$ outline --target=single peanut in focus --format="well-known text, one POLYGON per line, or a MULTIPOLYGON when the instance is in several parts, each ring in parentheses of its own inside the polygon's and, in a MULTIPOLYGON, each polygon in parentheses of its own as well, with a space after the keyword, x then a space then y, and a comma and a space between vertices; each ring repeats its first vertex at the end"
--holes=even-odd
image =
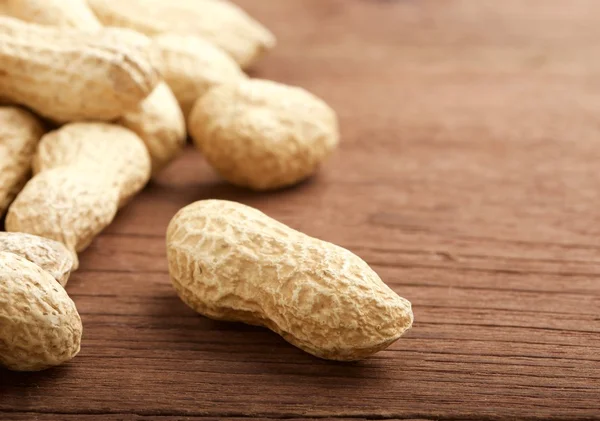
POLYGON ((0 97, 28 107, 45 117, 60 122, 79 120, 112 120, 133 109, 153 91, 159 80, 157 72, 152 65, 146 37, 128 30, 111 28, 90 32, 67 28, 57 28, 26 23, 9 17, 0 17, 0 97))
POLYGON ((165 167, 182 152, 186 142, 186 124, 180 107, 173 93, 165 83, 161 82, 155 89, 153 93, 138 105, 136 109, 124 115, 116 122, 135 132, 144 142, 150 155, 152 163, 152 172, 156 174, 165 167))
POLYGON ((234 184, 258 190, 274 189, 293 185, 312 175, 339 144, 339 132, 336 114, 326 103, 303 89, 265 80, 249 79, 238 83, 218 86, 199 99, 191 112, 188 124, 188 130, 196 145, 211 165, 227 180, 234 184))
POLYGON ((46 369, 69 361, 79 352, 82 333, 81 319, 74 304, 65 291, 48 272, 24 258, 10 252, 0 252, 0 365, 11 370, 24 371, 36 371, 46 369))
POLYGON ((31 162, 40 138, 44 133, 44 129, 40 121, 29 112, 17 107, 7 106, 0 106, 0 217, 4 214, 9 205, 26 182, 31 172, 31 162))
POLYGON ((44 25, 63 27, 68 27, 91 31, 100 29, 102 26, 87 4, 86 0, 0 0, 0 15, 5 15, 20 19, 32 23, 44 25))
POLYGON ((133 29, 150 36, 165 33, 176 33, 202 36, 228 53, 243 68, 249 67, 266 51, 275 46, 275 38, 268 30, 244 12, 241 8, 227 1, 200 0, 87 0, 101 22, 108 26, 124 27, 133 29))
POLYGON ((269 328, 294 345, 318 357, 336 360, 355 360, 364 358, 387 347, 395 341, 412 325, 413 317, 410 303, 390 289, 362 259, 345 249, 298 232, 254 209, 238 203, 218 200, 206 200, 191 204, 178 212, 172 220, 167 231, 167 248, 169 269, 172 282, 182 300, 197 312, 216 320, 239 321, 269 328))
POLYGON ((120 126, 103 123, 71 123, 42 137, 34 162, 35 176, 27 184, 10 207, 6 220, 6 230, 13 232, 25 232, 60 241, 72 252, 81 252, 87 247, 96 235, 111 223, 118 209, 122 206, 148 182, 150 175, 150 158, 142 140, 133 132, 120 126))
POLYGON ((192 35, 164 34, 153 37, 152 42, 152 55, 154 64, 163 78, 173 91, 178 101, 186 119, 197 99, 201 97, 213 87, 221 84, 234 83, 247 78, 235 61, 221 49, 201 37, 192 35))
POLYGON ((63 244, 49 239, 29 234, 13 232, 0 232, 0 252, 9 252, 20 256, 35 264, 48 273, 64 287, 67 283, 71 271, 74 267, 74 261, 72 255, 63 244))

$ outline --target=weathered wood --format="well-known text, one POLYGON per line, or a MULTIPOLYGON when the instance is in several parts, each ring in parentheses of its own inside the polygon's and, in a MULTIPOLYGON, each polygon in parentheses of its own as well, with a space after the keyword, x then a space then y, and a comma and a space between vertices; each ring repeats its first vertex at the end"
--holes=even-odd
POLYGON ((270 194, 253 193, 224 184, 192 149, 121 212, 114 224, 93 243, 67 287, 82 315, 84 326, 83 352, 69 365, 46 372, 30 374, 0 372, 0 420, 125 420, 156 421, 258 418, 263 419, 583 420, 600 419, 600 149, 600 24, 600 3, 594 0, 436 0, 414 1, 334 0, 238 1, 279 35, 279 47, 252 72, 256 76, 302 85, 326 99, 339 113, 343 130, 342 148, 315 178, 297 187, 270 194), (414 303, 415 328, 389 349, 362 363, 345 364, 320 361, 298 350, 265 329, 217 322, 197 316, 180 302, 169 283, 165 257, 164 232, 171 217, 181 206, 207 197, 242 201, 314 236, 343 245, 364 257, 394 289, 414 303))

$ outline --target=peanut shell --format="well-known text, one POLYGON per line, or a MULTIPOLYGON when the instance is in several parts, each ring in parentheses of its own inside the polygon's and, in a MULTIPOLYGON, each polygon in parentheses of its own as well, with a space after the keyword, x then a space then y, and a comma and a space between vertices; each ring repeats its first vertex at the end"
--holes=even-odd
POLYGON ((269 328, 294 345, 318 357, 336 360, 356 360, 364 358, 387 347, 399 338, 412 325, 413 317, 410 303, 390 289, 364 261, 346 249, 308 236, 292 229, 257 210, 238 203, 219 200, 204 200, 189 205, 179 211, 170 222, 167 232, 167 252, 171 280, 181 299, 194 310, 212 319, 242 322, 269 328))
POLYGON ((20 19, 28 22, 37 24, 61 27, 68 27, 86 30, 99 30, 102 26, 87 4, 86 0, 0 0, 0 14, 20 19))
POLYGON ((22 233, 0 232, 0 252, 9 252, 25 258, 53 276, 54 279, 64 287, 66 285, 75 263, 72 255, 66 247, 59 242, 33 235, 22 233))
POLYGON ((50 274, 26 259, 9 252, 0 252, 0 365, 12 370, 21 371, 38 371, 62 364, 70 360, 79 352, 82 333, 81 319, 74 304, 62 286, 58 284, 50 274))
POLYGON ((95 169, 99 177, 110 178, 119 192, 120 201, 119 207, 123 206, 129 199, 143 188, 149 180, 150 168, 150 157, 142 140, 132 131, 114 124, 98 123, 71 123, 57 130, 48 133, 42 137, 36 154, 33 161, 34 173, 38 173, 59 167, 84 165, 90 171, 95 169))
POLYGON ((13 232, 25 232, 60 241, 73 253, 82 251, 90 244, 94 237, 111 223, 117 211, 123 205, 146 184, 150 177, 150 158, 142 140, 133 132, 123 127, 104 123, 72 123, 43 136, 34 160, 35 175, 27 184, 10 207, 6 220, 6 230, 13 232))
POLYGON ((232 3, 220 0, 87 0, 102 23, 108 26, 124 27, 133 29, 150 36, 165 33, 176 33, 202 36, 228 53, 243 69, 255 63, 261 55, 275 46, 275 38, 266 28, 253 19, 240 8, 232 3))
POLYGON ((153 175, 158 173, 178 156, 182 151, 186 143, 186 126, 183 114, 175 96, 167 84, 161 82, 150 96, 140 103, 135 110, 127 113, 116 122, 135 132, 144 142, 150 155, 153 175))
POLYGON ((16 19, 2 16, 0 20, 0 97, 27 106, 43 116, 61 123, 76 120, 112 120, 133 109, 153 91, 159 80, 158 75, 151 62, 147 38, 139 34, 132 35, 132 31, 113 28, 90 32, 67 28, 57 28, 26 23, 16 19))
POLYGON ((30 113, 17 107, 7 106, 0 106, 0 217, 4 214, 9 205, 26 182, 31 172, 31 162, 40 138, 44 133, 44 129, 40 121, 30 113))
MULTIPOLYGON (((97 174, 97 170, 89 170, 84 167, 60 167, 40 173, 29 181, 9 209, 5 224, 8 232, 24 232, 59 241, 67 247, 76 259, 76 253, 85 250, 96 236, 113 221, 118 209, 119 193, 111 178, 105 178, 97 174)), ((74 270, 80 265, 75 261, 74 270)))
POLYGON ((188 130, 195 144, 212 166, 227 180, 234 184, 258 190, 277 189, 295 184, 311 176, 339 144, 339 132, 336 114, 326 103, 303 89, 265 80, 249 79, 238 83, 217 86, 198 100, 189 117, 188 130))
POLYGON ((152 52, 153 60, 159 72, 175 94, 186 119, 196 101, 213 87, 221 84, 234 83, 247 78, 235 61, 221 49, 199 36, 175 34, 163 34, 153 37, 152 52))

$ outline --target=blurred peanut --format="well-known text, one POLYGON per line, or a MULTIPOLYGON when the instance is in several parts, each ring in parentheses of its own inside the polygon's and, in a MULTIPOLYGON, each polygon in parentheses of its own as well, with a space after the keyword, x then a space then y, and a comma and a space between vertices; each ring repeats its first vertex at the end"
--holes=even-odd
POLYGON ((181 153, 186 142, 186 124, 180 107, 172 91, 165 83, 161 82, 150 96, 140 103, 136 109, 123 115, 117 122, 123 126, 135 132, 144 142, 149 152, 152 163, 152 172, 156 174, 165 167, 181 153))
POLYGON ((205 94, 211 88, 218 85, 230 83, 236 83, 247 78, 235 61, 222 50, 211 43, 200 37, 192 35, 162 34, 153 38, 152 51, 153 60, 157 68, 177 98, 186 120, 196 100, 205 94))
POLYGON ((100 29, 102 26, 87 4, 86 0, 0 0, 0 15, 9 16, 23 20, 27 22, 45 25, 63 27, 68 27, 91 31, 100 29))
POLYGON ((243 69, 255 63, 264 52, 274 47, 276 39, 266 28, 252 18, 236 5, 222 0, 87 0, 101 22, 105 25, 130 28, 151 36, 164 33, 176 33, 201 36, 226 51, 243 69))

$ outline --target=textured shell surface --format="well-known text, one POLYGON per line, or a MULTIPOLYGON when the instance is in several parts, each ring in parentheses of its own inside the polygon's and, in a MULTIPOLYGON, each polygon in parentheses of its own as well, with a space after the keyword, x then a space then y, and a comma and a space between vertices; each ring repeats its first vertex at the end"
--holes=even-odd
POLYGON ((39 120, 29 112, 17 107, 7 106, 0 106, 0 217, 4 214, 10 203, 26 182, 31 170, 31 162, 38 143, 44 132, 43 126, 39 120))
MULTIPOLYGON (((10 207, 5 222, 7 232, 24 232, 59 241, 74 253, 82 251, 88 246, 96 235, 112 222, 118 209, 119 191, 114 185, 113 179, 99 174, 97 169, 89 169, 84 166, 78 167, 59 167, 39 173, 29 181, 10 207)), ((75 262, 73 270, 77 268, 79 262, 75 262)))
POLYGON ((355 360, 363 358, 387 347, 401 336, 412 325, 413 317, 410 302, 393 292, 364 261, 346 249, 308 236, 292 229, 257 210, 238 203, 219 200, 206 200, 191 204, 178 212, 172 220, 167 230, 167 250, 171 280, 182 300, 199 313, 215 319, 237 321, 264 326, 278 333, 289 342, 318 357, 337 360, 355 360))
POLYGON ((90 244, 94 237, 112 222, 118 209, 122 206, 147 183, 150 177, 150 158, 144 143, 134 132, 121 126, 105 123, 70 123, 43 136, 34 159, 33 167, 36 175, 28 182, 9 209, 6 219, 6 230, 12 232, 25 232, 62 242, 73 254, 82 251, 90 244))
POLYGON ((144 187, 150 178, 150 157, 143 142, 133 131, 117 125, 104 123, 71 123, 43 136, 34 159, 34 170, 37 174, 26 185, 10 207, 6 219, 6 230, 12 232, 24 232, 55 240, 64 244, 74 254, 83 251, 99 233, 111 223, 119 209, 136 193, 144 187))
POLYGON ((132 109, 152 92, 159 80, 158 74, 151 62, 149 42, 141 43, 142 35, 131 37, 131 31, 113 28, 94 31, 84 31, 71 28, 58 28, 26 23, 14 18, 0 16, 0 96, 19 104, 25 105, 43 116, 58 122, 66 122, 76 120, 112 120, 132 109))
POLYGON ((102 123, 89 123, 83 122, 68 124, 43 136, 39 144, 38 150, 33 162, 34 172, 39 173, 54 168, 80 166, 86 167, 90 170, 95 168, 99 175, 112 180, 119 192, 120 206, 124 205, 130 198, 144 187, 150 178, 151 163, 149 154, 143 141, 131 130, 114 124, 102 123))
POLYGON ((178 33, 202 36, 228 53, 243 68, 250 66, 266 51, 274 47, 276 41, 272 33, 237 6, 227 1, 216 0, 87 0, 102 23, 106 25, 131 28, 148 35, 155 35, 163 33, 178 33))
POLYGON ((163 34, 153 37, 152 55, 154 62, 161 75, 171 88, 178 100, 185 117, 187 118, 196 100, 202 96, 211 88, 218 85, 237 82, 248 78, 234 60, 221 49, 200 36, 175 34, 163 34))
POLYGON ((82 333, 82 324, 75 305, 62 286, 58 284, 52 276, 35 264, 20 256, 7 252, 0 252, 0 365, 12 370, 23 371, 38 371, 62 364, 70 360, 79 352, 82 333))
POLYGON ((75 264, 71 252, 61 243, 45 238, 24 233, 10 232, 0 232, 0 252, 9 252, 20 256, 35 264, 48 273, 64 287, 75 264))
POLYGON ((101 28, 102 26, 87 4, 86 0, 0 0, 0 14, 20 19, 32 23, 61 27, 67 27, 76 28, 84 30, 96 30, 101 28))
POLYGON ((150 96, 140 103, 135 110, 127 113, 116 122, 136 133, 144 142, 151 159, 152 173, 156 174, 181 154, 186 142, 186 126, 183 114, 175 96, 167 84, 162 81, 150 96))
POLYGON ((189 119, 188 128, 194 142, 212 166, 226 179, 234 184, 259 190, 273 189, 292 185, 312 175, 339 144, 339 133, 337 115, 325 102, 303 89, 265 80, 250 79, 234 84, 216 86, 196 102, 189 119))

